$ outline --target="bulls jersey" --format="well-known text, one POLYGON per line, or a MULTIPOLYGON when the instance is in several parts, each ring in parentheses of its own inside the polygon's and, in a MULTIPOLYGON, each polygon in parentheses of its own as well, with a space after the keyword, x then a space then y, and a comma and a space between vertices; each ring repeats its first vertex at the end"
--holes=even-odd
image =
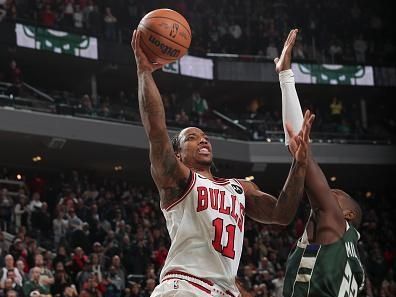
POLYGON ((204 177, 192 171, 189 185, 183 196, 163 211, 167 223, 167 227, 171 240, 171 246, 160 277, 161 281, 168 272, 175 271, 180 271, 212 281, 224 289, 236 290, 235 281, 242 250, 244 232, 245 208, 245 195, 241 184, 235 179, 217 179, 213 181, 204 177))

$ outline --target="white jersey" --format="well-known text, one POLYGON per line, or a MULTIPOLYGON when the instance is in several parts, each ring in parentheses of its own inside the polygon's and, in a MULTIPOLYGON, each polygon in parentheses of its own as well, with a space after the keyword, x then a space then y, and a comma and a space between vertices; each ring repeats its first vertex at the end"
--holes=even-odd
POLYGON ((174 271, 181 271, 197 277, 208 279, 226 290, 235 290, 235 280, 242 251, 244 232, 245 197, 242 185, 235 179, 222 179, 210 180, 197 173, 192 172, 190 183, 184 195, 167 208, 162 210, 166 219, 167 227, 171 240, 171 246, 160 277, 161 282, 166 275, 174 271))

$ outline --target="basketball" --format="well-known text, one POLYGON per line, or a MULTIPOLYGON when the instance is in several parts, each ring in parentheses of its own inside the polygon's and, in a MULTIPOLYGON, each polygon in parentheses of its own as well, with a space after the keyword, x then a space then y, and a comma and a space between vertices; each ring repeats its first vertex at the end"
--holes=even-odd
POLYGON ((191 42, 191 30, 189 25, 185 18, 182 15, 175 11, 170 9, 157 9, 146 14, 139 23, 138 29, 141 33, 141 38, 140 43, 144 52, 150 61, 154 63, 165 64, 171 63, 186 54, 191 42))

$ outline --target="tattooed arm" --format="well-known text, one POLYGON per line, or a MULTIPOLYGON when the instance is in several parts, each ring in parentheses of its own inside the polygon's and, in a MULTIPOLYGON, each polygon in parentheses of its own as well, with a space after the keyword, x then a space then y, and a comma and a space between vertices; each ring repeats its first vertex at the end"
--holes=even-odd
POLYGON ((174 153, 167 130, 165 116, 165 112, 161 97, 152 75, 155 70, 159 69, 163 65, 154 64, 149 61, 140 47, 140 31, 134 31, 131 44, 134 52, 137 66, 138 88, 139 109, 144 128, 149 140, 150 146, 150 151, 151 173, 160 193, 161 207, 165 208, 178 199, 180 195, 187 185, 190 173, 190 170, 177 159, 174 153))
POLYGON ((303 193, 306 168, 306 164, 303 164, 293 161, 289 175, 281 192, 278 198, 263 192, 259 189, 257 185, 251 182, 241 181, 244 188, 246 200, 246 214, 254 220, 263 223, 285 225, 290 224, 295 215, 303 193))
POLYGON ((297 148, 294 154, 294 159, 288 177, 280 194, 278 199, 270 195, 263 192, 253 183, 241 181, 244 188, 246 200, 246 214, 254 220, 264 223, 273 223, 282 225, 286 225, 290 224, 295 215, 303 194, 308 158, 308 148, 309 136, 311 125, 314 119, 314 115, 307 111, 304 118, 303 127, 299 134, 294 136, 294 140, 297 145, 297 148))

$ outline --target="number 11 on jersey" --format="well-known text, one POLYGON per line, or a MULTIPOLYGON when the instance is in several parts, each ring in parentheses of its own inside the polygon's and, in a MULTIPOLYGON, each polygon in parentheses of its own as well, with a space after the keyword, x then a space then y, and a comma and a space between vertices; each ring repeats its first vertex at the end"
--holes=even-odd
POLYGON ((224 230, 223 218, 216 218, 216 219, 212 221, 212 224, 215 228, 215 235, 213 241, 212 239, 212 244, 215 250, 222 254, 224 256, 233 259, 235 258, 235 252, 234 248, 235 234, 236 226, 232 224, 228 224, 225 228, 225 230, 227 234, 227 242, 226 246, 222 246, 221 242, 224 230))

